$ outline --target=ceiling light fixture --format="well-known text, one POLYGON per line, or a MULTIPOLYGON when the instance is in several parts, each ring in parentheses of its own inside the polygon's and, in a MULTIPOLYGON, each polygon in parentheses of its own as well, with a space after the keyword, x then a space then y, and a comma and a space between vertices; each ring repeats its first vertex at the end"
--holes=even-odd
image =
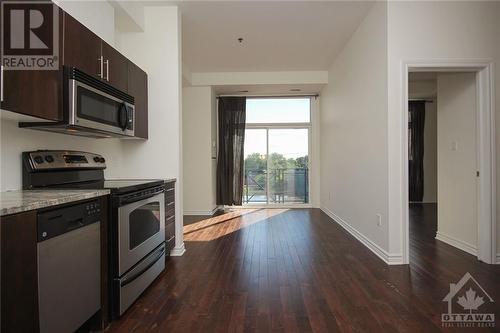
POLYGON ((243 43, 244 39, 241 37, 237 39, 239 40, 238 41, 240 44, 243 43))

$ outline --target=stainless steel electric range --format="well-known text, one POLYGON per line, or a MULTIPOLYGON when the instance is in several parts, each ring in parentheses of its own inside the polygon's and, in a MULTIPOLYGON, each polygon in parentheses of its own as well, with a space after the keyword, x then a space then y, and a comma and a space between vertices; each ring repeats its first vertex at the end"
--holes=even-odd
POLYGON ((111 193, 110 198, 110 205, 108 239, 110 257, 109 264, 109 281, 111 317, 115 319, 125 312, 128 308, 165 268, 165 185, 163 180, 104 180, 105 159, 100 155, 91 153, 75 151, 44 151, 23 152, 22 156, 23 166, 23 189, 73 189, 77 188, 94 189, 109 189, 111 193))

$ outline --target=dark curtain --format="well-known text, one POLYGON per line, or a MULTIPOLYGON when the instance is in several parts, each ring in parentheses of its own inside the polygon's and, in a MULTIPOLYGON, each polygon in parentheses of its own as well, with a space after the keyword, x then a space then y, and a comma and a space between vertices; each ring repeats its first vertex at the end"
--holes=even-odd
POLYGON ((411 101, 409 104, 409 148, 409 201, 421 202, 423 198, 424 186, 424 172, 423 167, 424 145, 425 108, 425 102, 421 101, 411 101))
POLYGON ((241 205, 242 201, 244 174, 244 146, 246 111, 246 97, 223 97, 219 98, 218 115, 219 137, 218 139, 219 149, 217 165, 217 205, 241 205))

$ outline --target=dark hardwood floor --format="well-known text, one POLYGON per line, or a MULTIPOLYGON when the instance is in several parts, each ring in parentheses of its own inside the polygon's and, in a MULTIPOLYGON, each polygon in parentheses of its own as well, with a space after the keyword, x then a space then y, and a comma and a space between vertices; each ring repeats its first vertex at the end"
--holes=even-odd
MULTIPOLYGON (((474 257, 434 239, 436 221, 432 219, 432 207, 411 207, 411 264, 406 266, 388 266, 318 209, 286 210, 248 210, 223 214, 209 219, 187 217, 184 232, 187 251, 184 256, 172 258, 165 272, 120 319, 110 327, 109 332, 360 332, 487 332, 495 330, 490 328, 442 328, 440 315, 448 309, 442 300, 449 291, 450 283, 455 283, 469 271, 496 301, 500 302, 500 267, 480 263, 474 257)), ((495 302, 496 330, 500 330, 500 306, 495 302)))

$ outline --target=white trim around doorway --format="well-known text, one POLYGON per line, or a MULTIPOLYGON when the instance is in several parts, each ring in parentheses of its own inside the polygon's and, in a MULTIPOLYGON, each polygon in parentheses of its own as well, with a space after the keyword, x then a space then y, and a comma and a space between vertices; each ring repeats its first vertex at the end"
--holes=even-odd
POLYGON ((496 213, 495 209, 496 195, 495 140, 495 114, 494 71, 493 62, 480 60, 469 60, 428 60, 406 61, 402 62, 402 74, 401 97, 403 114, 400 134, 401 138, 400 142, 403 160, 401 164, 403 168, 400 180, 401 187, 402 225, 403 264, 409 264, 409 209, 408 186, 408 137, 407 133, 408 109, 408 80, 409 72, 429 71, 436 72, 476 72, 478 110, 477 114, 478 134, 478 162, 479 180, 477 200, 478 208, 478 237, 477 256, 479 260, 491 264, 498 263, 496 247, 496 213))

